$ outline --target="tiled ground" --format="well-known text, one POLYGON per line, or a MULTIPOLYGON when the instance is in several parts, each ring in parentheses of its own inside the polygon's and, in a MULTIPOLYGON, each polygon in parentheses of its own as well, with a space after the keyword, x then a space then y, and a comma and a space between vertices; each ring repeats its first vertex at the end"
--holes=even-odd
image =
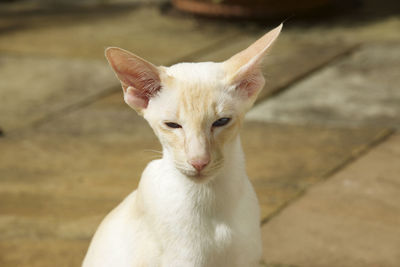
POLYGON ((327 181, 310 189, 305 196, 289 207, 263 227, 264 254, 265 260, 299 266, 320 267, 341 266, 345 267, 362 266, 376 266, 395 267, 399 265, 400 259, 399 247, 400 243, 400 176, 400 135, 396 134, 363 157, 359 159, 347 168, 338 172, 327 181))
POLYGON ((400 84, 400 42, 371 44, 364 45, 351 55, 321 70, 315 75, 298 83, 286 92, 275 98, 259 105, 248 114, 248 118, 252 120, 290 124, 306 124, 355 127, 365 126, 374 127, 400 127, 400 90, 396 84, 400 84))
MULTIPOLYGON (((159 144, 144 121, 123 104, 120 88, 104 59, 104 47, 115 45, 131 50, 154 63, 167 65, 180 61, 223 60, 246 46, 274 25, 241 25, 227 22, 217 23, 169 13, 160 13, 157 4, 143 6, 135 5, 123 9, 110 7, 106 10, 94 6, 84 12, 24 13, 29 15, 1 16, 0 21, 0 125, 6 135, 0 138, 0 266, 76 266, 80 264, 92 234, 103 216, 136 186, 141 171, 149 160, 158 156, 159 144)), ((288 26, 268 57, 265 69, 267 83, 258 105, 251 113, 243 128, 242 137, 248 163, 247 168, 260 200, 263 218, 264 262, 268 267, 311 266, 393 266, 400 263, 398 252, 399 240, 389 235, 397 224, 399 211, 396 203, 399 155, 393 147, 399 146, 397 136, 388 138, 399 125, 398 57, 400 19, 393 15, 346 28, 340 20, 327 26, 288 26), (372 253, 374 240, 380 244, 379 253, 372 253)))

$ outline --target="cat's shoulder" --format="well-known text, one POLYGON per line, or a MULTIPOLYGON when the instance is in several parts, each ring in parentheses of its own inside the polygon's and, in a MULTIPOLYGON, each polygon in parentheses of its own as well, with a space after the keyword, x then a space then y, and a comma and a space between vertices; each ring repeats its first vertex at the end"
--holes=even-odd
POLYGON ((116 207, 105 217, 99 228, 99 229, 106 231, 109 229, 122 229, 125 224, 129 224, 133 220, 140 219, 140 208, 138 204, 137 195, 137 191, 135 190, 130 194, 116 207))
POLYGON ((155 244, 152 233, 149 229, 143 222, 144 217, 138 202, 140 201, 136 190, 129 195, 113 210, 109 213, 100 225, 93 239, 83 264, 83 267, 134 266, 155 266, 159 255, 159 249, 155 244))
POLYGON ((155 180, 159 180, 157 178, 165 177, 165 175, 171 174, 173 171, 170 164, 168 164, 166 160, 160 159, 156 160, 154 160, 149 162, 143 172, 141 178, 141 180, 146 180, 147 177, 151 177, 157 179, 155 180))

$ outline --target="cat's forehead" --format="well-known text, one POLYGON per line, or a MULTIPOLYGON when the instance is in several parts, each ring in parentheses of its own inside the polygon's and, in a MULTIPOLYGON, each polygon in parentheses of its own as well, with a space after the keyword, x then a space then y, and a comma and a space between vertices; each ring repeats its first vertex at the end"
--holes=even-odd
POLYGON ((203 84, 210 83, 221 82, 224 77, 224 71, 221 63, 209 62, 203 62, 199 63, 181 63, 173 65, 165 69, 167 75, 178 83, 199 83, 203 84))
POLYGON ((219 114, 230 108, 229 101, 229 97, 226 93, 224 80, 225 76, 220 63, 205 62, 203 63, 180 63, 164 69, 165 75, 162 79, 163 87, 158 100, 163 102, 163 110, 171 115, 173 114, 177 117, 185 117, 189 116, 193 118, 197 117, 202 118, 212 115, 219 114))

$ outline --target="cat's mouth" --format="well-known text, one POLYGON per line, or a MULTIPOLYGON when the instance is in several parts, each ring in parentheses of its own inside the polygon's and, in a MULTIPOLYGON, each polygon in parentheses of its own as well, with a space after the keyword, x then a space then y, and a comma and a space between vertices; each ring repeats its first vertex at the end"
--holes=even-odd
POLYGON ((174 160, 174 164, 176 169, 182 174, 188 178, 196 182, 202 182, 210 180, 214 177, 218 175, 221 171, 222 170, 224 165, 224 161, 223 157, 216 157, 212 160, 203 168, 199 170, 192 165, 182 161, 174 160))
POLYGON ((186 176, 193 179, 197 179, 200 180, 206 178, 208 176, 206 171, 204 170, 200 171, 184 169, 178 168, 179 171, 186 176))
POLYGON ((205 180, 207 180, 212 177, 216 174, 219 168, 212 168, 212 166, 209 166, 199 171, 192 169, 183 168, 177 167, 178 170, 183 174, 189 178, 197 182, 201 182, 205 180))

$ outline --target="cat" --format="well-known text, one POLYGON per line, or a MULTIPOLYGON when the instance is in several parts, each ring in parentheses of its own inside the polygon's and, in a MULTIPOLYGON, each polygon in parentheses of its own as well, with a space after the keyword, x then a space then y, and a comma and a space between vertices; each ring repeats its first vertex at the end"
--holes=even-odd
POLYGON ((244 50, 223 62, 181 63, 168 67, 157 67, 137 56, 119 48, 107 48, 105 54, 122 85, 125 102, 146 119, 159 139, 163 149, 163 155, 161 159, 150 162, 144 170, 138 188, 133 192, 103 220, 92 240, 82 266, 89 267, 247 267, 258 266, 262 252, 259 207, 256 195, 245 171, 245 162, 239 136, 239 129, 243 121, 245 113, 253 104, 264 83, 260 65, 264 55, 281 31, 282 23, 244 50))

